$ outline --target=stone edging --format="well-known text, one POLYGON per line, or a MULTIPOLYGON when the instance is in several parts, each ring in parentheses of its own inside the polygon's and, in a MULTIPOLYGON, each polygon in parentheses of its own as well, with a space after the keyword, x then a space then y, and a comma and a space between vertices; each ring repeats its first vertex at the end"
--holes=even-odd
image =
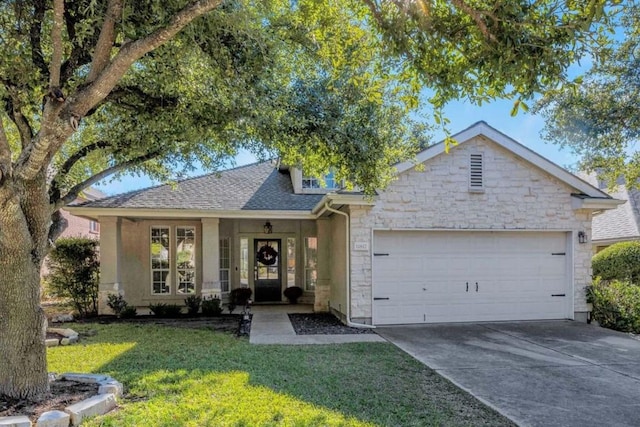
POLYGON ((61 335, 63 338, 59 339, 53 338, 44 340, 47 347, 51 347, 61 345, 67 345, 72 344, 78 341, 79 334, 75 331, 69 328, 65 329, 59 328, 48 328, 45 330, 49 333, 53 333, 61 335))
MULTIPOLYGON (((116 399, 122 396, 123 390, 123 385, 108 375, 91 374, 66 373, 59 376, 50 374, 53 378, 58 379, 85 383, 98 384, 99 386, 98 394, 94 396, 69 406, 62 411, 48 411, 42 414, 36 422, 35 427, 59 427, 79 426, 84 418, 93 416, 106 414, 117 406, 116 399)), ((0 427, 34 427, 28 416, 12 416, 10 417, 0 417, 0 427)))

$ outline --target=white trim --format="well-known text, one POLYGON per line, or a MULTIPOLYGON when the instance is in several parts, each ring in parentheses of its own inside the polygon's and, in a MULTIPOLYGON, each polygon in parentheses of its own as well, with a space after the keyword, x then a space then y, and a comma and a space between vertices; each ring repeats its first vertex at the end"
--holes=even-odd
POLYGON ((194 225, 174 225, 175 241, 175 262, 175 296, 188 296, 197 294, 198 273, 198 267, 197 263, 198 255, 197 227, 194 225), (192 228, 193 230, 194 267, 187 269, 180 269, 178 266, 178 229, 182 229, 192 228), (180 277, 179 272, 193 270, 193 287, 194 291, 190 293, 189 292, 181 293, 180 290, 180 277))
MULTIPOLYGON (((557 165, 536 153, 525 146, 490 126, 484 122, 479 122, 451 137, 461 145, 478 136, 483 136, 548 173, 571 187, 576 189, 589 196, 594 197, 610 199, 609 195, 596 188, 557 165)), ((445 152, 445 142, 443 141, 424 150, 417 155, 415 161, 409 161, 400 163, 395 166, 398 174, 402 173, 414 167, 445 152)))
POLYGON ((626 203, 626 200, 615 199, 607 198, 609 199, 595 198, 583 198, 576 196, 572 196, 572 201, 571 199, 573 209, 581 209, 604 210, 614 209, 618 206, 626 203))
POLYGON ((118 217, 163 219, 167 220, 180 219, 223 218, 238 218, 263 219, 267 217, 282 219, 316 219, 316 215, 307 210, 295 211, 272 210, 230 211, 207 210, 195 209, 169 209, 147 208, 143 209, 139 208, 134 209, 120 208, 104 208, 67 206, 64 209, 77 216, 92 218, 108 216, 118 217))
POLYGON ((172 282, 174 281, 172 275, 173 268, 172 267, 173 252, 175 252, 172 247, 173 242, 172 233, 172 227, 168 225, 160 225, 162 224, 154 225, 153 224, 149 226, 149 238, 148 243, 150 275, 150 297, 161 296, 163 297, 168 296, 173 296, 173 286, 172 282), (158 229, 168 229, 168 262, 169 266, 168 269, 163 268, 159 269, 153 269, 153 254, 151 248, 153 241, 153 228, 158 229), (165 280, 165 287, 168 283, 169 292, 154 292, 154 272, 157 271, 163 272, 168 271, 167 280, 165 280))

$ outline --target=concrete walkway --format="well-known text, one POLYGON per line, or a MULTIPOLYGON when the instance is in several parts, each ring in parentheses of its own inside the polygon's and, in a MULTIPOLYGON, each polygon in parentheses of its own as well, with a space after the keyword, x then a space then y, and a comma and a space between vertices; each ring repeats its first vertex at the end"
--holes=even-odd
POLYGON ((590 325, 568 321, 550 322, 527 322, 384 327, 377 332, 417 359, 521 425, 546 427, 555 426, 640 426, 640 342, 625 334, 590 325))
POLYGON ((306 305, 281 305, 259 306, 252 307, 253 316, 251 324, 250 344, 273 344, 296 345, 323 344, 353 343, 356 342, 387 342, 376 334, 356 334, 334 335, 296 335, 287 313, 313 313, 312 306, 306 305))

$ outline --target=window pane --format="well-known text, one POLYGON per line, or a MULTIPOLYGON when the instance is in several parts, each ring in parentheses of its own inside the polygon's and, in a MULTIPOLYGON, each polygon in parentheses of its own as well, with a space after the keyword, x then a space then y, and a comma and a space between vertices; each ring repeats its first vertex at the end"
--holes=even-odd
POLYGON ((185 271, 178 271, 178 293, 185 294, 190 294, 195 293, 195 272, 191 270, 185 271))
POLYGON ((177 227, 176 230, 177 238, 176 242, 177 258, 177 269, 191 269, 195 268, 195 227, 177 227))
POLYGON ((308 290, 315 290, 316 285, 317 281, 317 271, 315 270, 306 270, 305 273, 305 289, 308 290))
POLYGON ((170 285, 170 229, 167 227, 151 227, 150 250, 150 260, 152 277, 152 294, 169 294, 171 290, 170 285))
POLYGON ((219 242, 219 252, 220 274, 220 282, 221 292, 229 292, 229 283, 230 249, 230 238, 226 237, 222 237, 219 242))
POLYGON ((249 284, 249 252, 248 248, 249 246, 247 238, 241 238, 240 241, 240 284, 248 286, 249 284))
POLYGON ((304 252, 305 264, 305 290, 315 290, 316 285, 317 281, 317 237, 306 237, 305 240, 305 248, 304 252))
POLYGON ((296 241, 295 238, 287 238, 287 286, 291 287, 296 285, 295 274, 296 255, 295 246, 296 241))

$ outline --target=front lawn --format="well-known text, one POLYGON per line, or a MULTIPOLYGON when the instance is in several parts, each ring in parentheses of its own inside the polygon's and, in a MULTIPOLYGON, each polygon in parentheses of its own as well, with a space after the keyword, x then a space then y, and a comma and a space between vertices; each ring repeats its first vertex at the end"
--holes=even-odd
POLYGON ((196 330, 149 324, 74 324, 70 326, 82 334, 92 329, 97 334, 84 338, 79 345, 48 349, 49 370, 53 372, 92 372, 109 374, 124 383, 126 395, 116 413, 82 424, 89 426, 339 426, 513 425, 504 418, 391 345, 386 343, 312 346, 256 346, 227 334, 205 330, 196 330))

